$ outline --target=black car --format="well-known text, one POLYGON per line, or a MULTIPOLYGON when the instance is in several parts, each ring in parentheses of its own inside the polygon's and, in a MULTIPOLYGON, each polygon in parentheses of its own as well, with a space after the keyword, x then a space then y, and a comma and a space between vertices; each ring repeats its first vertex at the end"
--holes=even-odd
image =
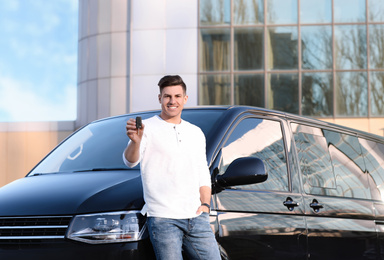
MULTIPOLYGON (((215 233, 223 259, 383 259, 384 242, 384 139, 373 135, 307 118, 259 108, 235 106, 231 107, 204 107, 184 109, 182 118, 200 127, 204 132, 207 142, 207 158, 212 177, 211 226, 215 233)), ((99 120, 91 123, 80 129, 66 139, 49 154, 25 177, 0 188, 0 259, 101 259, 155 259, 146 228, 146 218, 139 212, 144 204, 139 166, 129 170, 123 163, 122 154, 128 140, 124 129, 127 119, 140 116, 144 119, 160 113, 159 111, 130 114, 99 120)))

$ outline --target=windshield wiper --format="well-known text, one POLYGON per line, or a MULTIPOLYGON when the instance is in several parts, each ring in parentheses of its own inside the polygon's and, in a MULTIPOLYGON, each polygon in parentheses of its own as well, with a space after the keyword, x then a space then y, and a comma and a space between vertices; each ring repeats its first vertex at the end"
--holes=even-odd
POLYGON ((59 172, 48 172, 46 173, 35 173, 27 176, 27 177, 31 177, 45 175, 52 174, 56 174, 59 172))
POLYGON ((72 171, 75 172, 84 172, 99 171, 114 171, 125 170, 129 170, 129 168, 91 168, 93 169, 80 170, 72 171))
POLYGON ((130 168, 126 167, 128 168, 95 168, 82 170, 78 170, 58 172, 42 173, 36 173, 26 176, 29 177, 38 176, 50 174, 68 173, 74 172, 78 173, 79 172, 84 172, 101 171, 117 171, 126 170, 130 170, 130 168))
POLYGON ((28 175, 28 177, 37 176, 43 175, 47 173, 35 173, 31 175, 28 175))

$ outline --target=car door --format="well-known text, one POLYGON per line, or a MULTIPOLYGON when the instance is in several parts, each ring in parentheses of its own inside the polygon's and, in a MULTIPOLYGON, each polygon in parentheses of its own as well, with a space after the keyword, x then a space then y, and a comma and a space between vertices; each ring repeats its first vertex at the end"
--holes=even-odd
POLYGON ((212 166, 213 175, 222 176, 237 158, 259 158, 263 162, 265 170, 268 175, 267 180, 260 183, 222 187, 216 183, 213 190, 214 200, 213 208, 217 214, 216 218, 217 222, 216 230, 218 242, 224 249, 229 259, 306 259, 306 226, 302 206, 302 197, 300 193, 292 190, 287 161, 289 154, 283 133, 283 122, 277 118, 271 119, 267 117, 248 115, 238 120, 228 133, 220 147, 220 152, 212 166))
POLYGON ((378 245, 377 249, 378 259, 384 259, 384 142, 378 140, 365 138, 361 137, 359 140, 361 146, 369 182, 370 183, 372 198, 374 204, 376 229, 378 234, 378 245))
POLYGON ((375 224, 373 220, 373 206, 363 159, 357 137, 353 135, 309 125, 292 123, 301 172, 303 177, 305 213, 308 231, 308 254, 311 259, 376 259, 376 239, 375 224))

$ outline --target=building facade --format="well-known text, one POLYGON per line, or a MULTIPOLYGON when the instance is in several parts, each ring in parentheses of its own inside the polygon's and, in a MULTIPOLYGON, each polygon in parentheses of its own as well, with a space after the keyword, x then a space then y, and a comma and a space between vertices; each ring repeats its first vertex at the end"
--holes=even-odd
POLYGON ((189 106, 204 105, 252 105, 314 117, 382 135, 384 126, 384 57, 381 56, 384 36, 384 2, 379 0, 259 0, 255 1, 241 0, 169 0, 165 1, 83 0, 80 4, 79 61, 79 113, 77 125, 81 125, 99 117, 129 112, 158 108, 157 95, 157 80, 165 74, 180 74, 188 82, 189 106))
POLYGON ((78 102, 78 115, 77 126, 82 125, 97 118, 129 112, 155 109, 160 108, 157 97, 159 92, 157 84, 162 76, 168 74, 180 74, 188 85, 189 107, 198 105, 197 95, 198 73, 197 61, 198 57, 198 2, 194 0, 179 1, 175 0, 160 1, 144 0, 137 1, 115 0, 81 0, 79 11, 79 47, 78 102))
POLYGON ((74 122, 26 123, 0 123, 0 139, 4 141, 0 153, 5 167, 1 168, 0 186, 25 175, 37 162, 66 136, 82 125, 100 118, 138 111, 159 109, 157 81, 165 74, 180 74, 187 83, 189 99, 187 106, 208 105, 253 105, 312 117, 384 136, 384 1, 380 0, 173 0, 79 0, 78 89, 78 119, 74 122))

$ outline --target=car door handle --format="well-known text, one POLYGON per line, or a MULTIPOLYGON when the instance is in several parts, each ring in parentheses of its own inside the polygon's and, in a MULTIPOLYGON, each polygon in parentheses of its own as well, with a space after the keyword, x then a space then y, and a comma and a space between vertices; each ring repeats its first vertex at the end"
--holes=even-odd
POLYGON ((325 207, 321 204, 315 199, 311 202, 313 203, 310 203, 310 207, 317 213, 319 212, 321 208, 323 208, 325 207))
POLYGON ((293 201, 292 198, 288 197, 287 197, 286 201, 283 202, 283 205, 287 207, 289 211, 293 211, 295 209, 293 208, 299 206, 299 203, 293 201))

